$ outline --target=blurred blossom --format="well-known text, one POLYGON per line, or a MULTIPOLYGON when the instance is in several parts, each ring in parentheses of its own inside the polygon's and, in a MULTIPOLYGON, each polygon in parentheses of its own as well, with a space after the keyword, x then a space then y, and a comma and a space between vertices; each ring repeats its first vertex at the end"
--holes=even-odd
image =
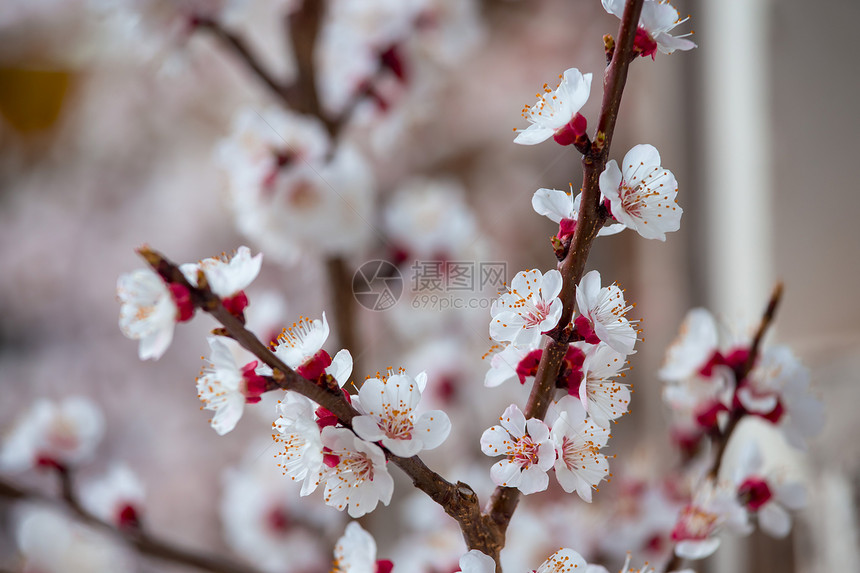
POLYGON ((81 464, 91 458, 104 433, 104 418, 97 406, 85 397, 68 397, 59 402, 40 399, 22 415, 6 436, 0 451, 0 469, 9 472, 22 472, 38 466, 59 467, 81 464))
POLYGON ((24 558, 24 573, 118 573, 135 571, 136 569, 124 551, 113 539, 75 522, 62 514, 42 507, 22 506, 18 516, 17 535, 18 546, 24 558))
POLYGON ((279 573, 286 570, 305 571, 324 570, 330 562, 329 552, 333 534, 340 527, 341 515, 332 511, 319 511, 319 500, 300 497, 298 485, 285 478, 273 460, 269 444, 256 442, 254 447, 249 447, 245 458, 238 467, 226 470, 223 477, 223 494, 220 504, 220 513, 226 541, 237 553, 267 573, 279 573))
POLYGON ((103 476, 84 485, 81 495, 83 505, 96 516, 104 521, 123 527, 135 528, 139 526, 144 512, 145 492, 143 484, 138 476, 127 466, 121 463, 114 463, 103 476))
POLYGON ((442 179, 422 179, 407 180, 388 201, 384 214, 385 228, 397 252, 397 257, 409 262, 413 259, 420 260, 456 260, 464 257, 478 238, 478 231, 474 215, 465 200, 464 188, 454 181, 442 179))

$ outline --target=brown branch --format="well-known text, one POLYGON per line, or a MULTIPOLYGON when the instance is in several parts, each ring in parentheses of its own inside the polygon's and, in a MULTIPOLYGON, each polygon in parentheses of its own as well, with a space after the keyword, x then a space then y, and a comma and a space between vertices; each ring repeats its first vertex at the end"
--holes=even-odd
MULTIPOLYGON (((241 320, 225 309, 219 297, 212 292, 202 279, 196 287, 190 284, 175 263, 148 247, 142 247, 137 251, 155 271, 167 282, 181 285, 188 289, 195 306, 210 314, 220 322, 232 338, 274 370, 273 378, 281 388, 302 394, 335 414, 343 425, 351 428, 352 419, 359 414, 343 396, 338 388, 324 388, 301 376, 283 362, 251 332, 247 330, 241 320)), ((419 457, 403 458, 396 456, 385 450, 388 458, 412 479, 414 485, 443 507, 446 512, 458 522, 465 538, 470 547, 489 553, 492 547, 501 547, 494 531, 486 531, 486 521, 481 515, 477 497, 469 486, 462 483, 452 484, 427 467, 419 457)))
POLYGON ((274 78, 253 53, 242 37, 222 27, 220 23, 208 17, 196 16, 192 21, 196 28, 207 31, 228 47, 277 97, 292 106, 287 86, 274 78))
POLYGON ((352 277, 346 261, 343 257, 333 256, 326 259, 326 267, 334 310, 334 320, 339 346, 347 349, 351 352, 354 362, 353 370, 362 371, 359 365, 359 361, 362 354, 362 350, 357 333, 356 313, 358 309, 352 287, 352 277))
MULTIPOLYGON (((563 311, 553 337, 542 355, 535 381, 524 412, 526 418, 544 418, 555 390, 555 384, 567 347, 570 334, 568 328, 573 314, 576 286, 581 279, 591 246, 606 218, 599 208, 600 198, 598 179, 605 166, 632 55, 634 41, 642 6, 644 0, 627 0, 618 35, 619 40, 604 76, 604 93, 596 137, 587 154, 583 158, 584 174, 582 199, 575 234, 567 253, 559 267, 564 281, 560 295, 563 305, 563 311)), ((491 499, 488 512, 492 524, 500 530, 500 537, 504 540, 504 533, 515 510, 521 493, 513 488, 497 487, 491 499)), ((491 556, 497 557, 497 552, 491 556)))
POLYGON ((215 573, 257 573, 256 569, 223 557, 212 557, 196 553, 187 549, 176 546, 138 530, 117 528, 93 515, 82 506, 74 494, 71 477, 67 470, 60 470, 62 498, 56 498, 37 491, 23 488, 0 478, 0 497, 13 500, 38 502, 66 508, 72 511, 79 520, 89 525, 116 535, 140 553, 149 557, 215 573))

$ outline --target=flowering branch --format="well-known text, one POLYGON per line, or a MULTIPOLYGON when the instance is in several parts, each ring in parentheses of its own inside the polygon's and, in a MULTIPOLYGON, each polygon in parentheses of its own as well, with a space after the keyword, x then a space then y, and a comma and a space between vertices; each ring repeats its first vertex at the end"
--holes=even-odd
MULTIPOLYGON (((736 374, 736 378, 738 383, 746 378, 751 372, 759 357, 761 344, 766 333, 773 322, 783 293, 783 283, 777 283, 773 290, 768 303, 753 337, 746 360, 736 374)), ((715 451, 713 462, 707 473, 709 479, 716 480, 725 457, 725 452, 730 441, 741 420, 748 415, 743 409, 733 408, 724 430, 717 429, 711 435, 712 446, 715 451)), ((678 569, 683 565, 683 558, 674 551, 664 570, 671 571, 678 569)))
MULTIPOLYGON (((751 371, 758 357, 762 340, 774 318, 783 293, 783 283, 777 283, 771 295, 770 299, 754 336, 747 359, 738 376, 738 381, 743 380, 751 371)), ((714 445, 716 449, 716 454, 713 465, 708 474, 712 478, 716 478, 719 472, 727 445, 740 420, 747 414, 742 411, 734 410, 726 427, 722 432, 714 438, 714 445)))
POLYGON ((135 529, 120 529, 100 519, 88 511, 82 506, 74 492, 71 473, 63 467, 59 472, 62 496, 58 499, 40 492, 19 487, 0 478, 0 497, 13 500, 27 500, 67 507, 84 523, 109 532, 120 537, 140 553, 154 558, 179 564, 214 573, 256 573, 257 569, 220 557, 212 557, 195 553, 186 549, 175 546, 135 529))
MULTIPOLYGON (((633 58, 634 40, 644 0, 627 0, 618 35, 619 40, 604 76, 604 94, 596 136, 582 160, 584 169, 582 197, 575 233, 567 252, 559 266, 563 281, 560 298, 564 306, 558 326, 551 334, 551 338, 541 357, 534 384, 524 411, 525 417, 543 419, 551 402, 562 362, 572 335, 570 324, 574 307, 576 287, 582 277, 591 245, 608 216, 600 206, 599 176, 605 167, 630 62, 633 58)), ((502 538, 517 505, 521 493, 518 489, 499 486, 493 493, 488 511, 493 525, 499 529, 502 538)), ((497 560, 499 547, 491 556, 497 560)))
MULTIPOLYGON (((288 366, 266 347, 253 333, 246 329, 242 321, 227 310, 219 297, 211 291, 202 272, 198 275, 198 285, 194 286, 185 277, 178 266, 159 253, 147 247, 142 247, 137 251, 155 271, 168 283, 181 285, 188 290, 193 304, 211 315, 222 324, 226 333, 274 371, 273 378, 280 388, 296 392, 312 400, 334 414, 343 425, 351 428, 353 418, 360 415, 345 398, 336 384, 324 388, 305 378, 288 366)), ((399 467, 412 479, 414 485, 443 507, 446 512, 458 522, 469 547, 497 555, 504 543, 503 531, 488 526, 489 520, 481 513, 477 497, 471 487, 464 483, 452 484, 431 469, 417 456, 406 458, 397 456, 386 450, 387 459, 399 467)))

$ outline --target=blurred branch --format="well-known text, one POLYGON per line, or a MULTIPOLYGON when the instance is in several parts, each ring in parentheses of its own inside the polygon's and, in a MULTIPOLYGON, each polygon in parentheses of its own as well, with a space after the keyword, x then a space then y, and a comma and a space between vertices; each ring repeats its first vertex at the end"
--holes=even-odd
POLYGON ((62 497, 56 498, 35 490, 25 489, 0 478, 0 497, 13 500, 39 502, 71 510, 79 520, 89 525, 109 532, 119 537, 142 554, 153 558, 171 562, 214 573, 257 573, 256 569, 233 561, 227 558, 203 555, 176 546, 138 530, 118 528, 96 517, 82 506, 74 493, 71 474, 66 468, 58 471, 60 477, 62 497))
MULTIPOLYGON (((569 249, 559 268, 564 279, 560 295, 563 305, 562 315, 549 343, 544 351, 536 374, 536 378, 524 412, 526 418, 544 419, 555 390, 555 383, 571 336, 569 326, 573 314, 576 286, 581 279, 591 246, 607 216, 600 208, 600 195, 598 179, 605 166, 625 84, 629 65, 632 60, 634 41, 644 0, 627 0, 612 58, 604 74, 604 93, 597 131, 593 144, 582 160, 584 169, 581 204, 575 233, 569 249)), ((493 524, 501 530, 502 538, 519 500, 520 492, 513 488, 497 487, 493 494, 488 512, 493 524)), ((497 560, 497 571, 501 571, 497 551, 492 556, 497 560)))
MULTIPOLYGON (((783 293, 783 283, 777 283, 772 293, 752 341, 747 359, 737 378, 737 383, 746 378, 752 370, 759 356, 761 343, 765 334, 773 321, 783 293)), ((719 435, 714 438, 714 447, 716 447, 716 454, 713 464, 707 475, 716 480, 720 470, 726 448, 732 435, 741 419, 746 415, 734 409, 726 427, 719 435)))
MULTIPOLYGON (((762 341, 773 322, 783 294, 783 283, 777 283, 773 290, 767 306, 763 314, 751 343, 748 356, 742 368, 737 374, 736 384, 745 379, 752 370, 759 356, 762 341)), ((710 479, 717 479, 724 460, 726 448, 739 424, 746 415, 742 410, 733 409, 726 427, 712 438, 712 446, 716 451, 712 465, 707 474, 710 479)), ((684 560, 673 552, 672 556, 663 571, 671 571, 681 568, 684 560)))
MULTIPOLYGON (((297 67, 297 79, 290 84, 283 83, 274 78, 257 59, 240 36, 223 28, 218 22, 210 18, 197 17, 194 21, 198 28, 209 31, 236 54, 256 75, 286 107, 296 112, 316 117, 324 126, 335 144, 337 139, 359 102, 374 93, 374 85, 380 74, 370 78, 349 103, 339 117, 332 119, 322 109, 317 89, 314 54, 325 11, 325 3, 321 0, 305 0, 299 9, 286 15, 285 21, 297 67)), ((326 260, 326 268, 332 289, 332 303, 334 307, 335 327, 341 346, 349 350, 357 360, 362 354, 358 341, 355 317, 356 308, 346 262, 338 256, 326 260)))
POLYGON ((207 17, 197 16, 192 19, 195 27, 209 32, 233 51, 238 58, 243 61, 266 86, 279 98, 286 101, 288 97, 287 93, 288 87, 280 82, 271 75, 252 52, 244 40, 238 35, 225 29, 215 20, 207 17))
POLYGON ((362 371, 359 365, 363 350, 360 346, 357 334, 356 313, 356 300, 352 290, 352 277, 346 260, 341 257, 333 256, 326 259, 326 267, 328 278, 328 282, 332 291, 331 297, 334 308, 335 327, 338 340, 340 346, 348 349, 352 354, 354 363, 353 367, 355 371, 362 371))

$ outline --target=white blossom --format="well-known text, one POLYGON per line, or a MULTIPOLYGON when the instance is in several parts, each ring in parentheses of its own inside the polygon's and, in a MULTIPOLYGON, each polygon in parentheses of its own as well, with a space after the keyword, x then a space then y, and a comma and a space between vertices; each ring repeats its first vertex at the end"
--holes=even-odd
POLYGON ((614 380, 616 376, 622 375, 622 369, 626 364, 625 356, 616 352, 609 345, 599 344, 592 353, 587 354, 582 367, 583 377, 579 390, 579 396, 585 410, 599 427, 608 428, 610 421, 615 420, 628 412, 631 393, 628 385, 614 380))
POLYGON ((259 274, 262 263, 262 252, 252 258, 249 247, 241 246, 232 256, 224 253, 219 257, 206 258, 197 263, 189 263, 181 265, 180 269, 185 277, 193 286, 197 286, 197 273, 202 270, 212 292, 219 297, 228 298, 233 296, 247 288, 259 274))
MULTIPOLYGON (((545 216, 560 226, 559 236, 571 233, 578 218, 582 194, 573 195, 572 184, 569 192, 553 189, 541 188, 536 191, 532 198, 532 206, 536 213, 545 216)), ((609 236, 621 232, 626 227, 620 223, 614 223, 600 228, 597 236, 609 236)))
POLYGON ((451 180, 415 178, 408 181, 401 186, 386 205, 384 216, 385 227, 390 239, 397 247, 416 259, 449 259, 462 252, 477 239, 477 225, 473 214, 465 201, 462 185, 451 180))
POLYGON ((791 530, 791 519, 788 509, 795 510, 802 508, 806 501, 806 490, 800 482, 780 480, 771 472, 765 472, 764 463, 759 446, 754 442, 746 442, 740 452, 735 468, 733 478, 740 502, 757 515, 758 523, 765 532, 774 537, 785 537, 791 530))
POLYGON ((437 448, 447 437, 451 428, 450 421, 446 413, 440 410, 432 410, 417 415, 415 411, 427 382, 426 372, 419 373, 414 379, 405 372, 401 372, 382 379, 372 378, 365 380, 354 403, 356 407, 363 415, 355 417, 352 422, 355 432, 362 438, 371 442, 379 442, 397 456, 412 457, 422 450, 437 448))
POLYGON ((125 464, 114 463, 102 477, 89 483, 82 488, 81 497, 84 506, 96 516, 105 521, 120 526, 137 526, 141 516, 145 499, 145 492, 143 484, 138 476, 125 464))
POLYGON ((682 208, 676 203, 677 183, 673 174, 662 167, 659 152, 651 145, 644 144, 635 146, 625 155, 621 170, 615 160, 609 161, 598 179, 601 192, 610 202, 612 216, 620 223, 637 232, 644 238, 665 241, 665 233, 679 230, 682 208))
POLYGON ((346 527, 344 534, 338 541, 335 547, 333 567, 331 573, 377 573, 377 562, 376 558, 377 550, 376 543, 372 535, 362 528, 358 522, 352 521, 346 527))
POLYGON ((478 550, 470 550, 459 559, 460 573, 495 573, 495 563, 492 558, 478 550))
POLYGON ((598 426, 588 418, 580 402, 572 396, 565 396, 554 405, 561 412, 552 425, 551 435, 556 449, 557 458, 554 466, 557 479, 564 490, 569 493, 576 492, 585 502, 592 502, 592 491, 610 473, 607 457, 598 451, 608 443, 609 429, 598 426))
POLYGON ((580 571, 584 573, 590 573, 587 569, 589 566, 584 558, 574 550, 566 548, 561 548, 553 554, 539 566, 535 573, 579 573, 580 571))
POLYGON ((125 552, 114 540, 94 530, 72 521, 64 515, 44 507, 27 505, 23 507, 19 513, 16 536, 18 546, 24 561, 23 571, 45 573, 116 573, 131 572, 136 570, 125 552))
POLYGON ((623 291, 615 283, 601 289, 601 278, 598 271, 592 270, 582 278, 576 290, 577 307, 580 314, 575 323, 579 331, 581 326, 586 327, 594 333, 599 340, 621 354, 628 355, 632 353, 638 335, 625 315, 633 307, 625 302, 623 291), (579 324, 583 319, 588 322, 584 325, 579 324))
MULTIPOLYGON (((243 414, 245 402, 249 397, 258 398, 261 392, 260 388, 249 388, 245 373, 237 366, 232 353, 221 337, 208 337, 207 340, 211 350, 209 361, 204 367, 196 381, 198 396, 206 409, 216 412, 210 420, 210 424, 220 436, 233 430, 243 414)), ((253 382, 260 379, 252 372, 253 382)))
MULTIPOLYGON (((677 50, 685 51, 695 48, 696 44, 682 36, 672 36, 668 32, 687 19, 680 19, 678 11, 665 0, 645 0, 638 23, 640 34, 637 34, 636 47, 641 51, 643 56, 653 55, 656 49, 665 54, 670 54, 677 50)), ((622 18, 625 4, 624 0, 601 0, 606 12, 622 18)))
POLYGON ((104 418, 97 406, 87 398, 73 396, 56 403, 42 398, 20 417, 17 423, 7 435, 0 450, 0 469, 10 472, 22 472, 40 465, 75 465, 90 460, 104 432, 104 418))
POLYGON ((494 340, 502 342, 511 342, 519 346, 526 346, 534 344, 540 339, 541 334, 547 332, 556 326, 560 318, 562 310, 562 303, 558 296, 562 287, 562 278, 559 271, 552 270, 543 275, 539 270, 519 271, 512 281, 508 291, 492 302, 491 310, 490 335, 494 340))
POLYGON ((292 570, 307 571, 325 571, 330 559, 330 547, 326 539, 341 527, 341 515, 335 512, 319 511, 318 501, 300 497, 297 484, 284 478, 269 456, 259 454, 265 447, 265 441, 260 444, 256 442, 249 444, 239 466, 227 468, 222 475, 223 492, 220 498, 219 511, 225 539, 230 548, 257 568, 267 573, 281 573, 292 570))
POLYGON ((716 320, 708 310, 703 308, 694 308, 688 312, 680 328, 680 333, 667 350, 665 361, 658 375, 663 381, 680 381, 698 372, 703 366, 719 348, 719 332, 716 320))
POLYGON ((519 130, 514 142, 525 145, 532 145, 540 143, 551 137, 571 123, 589 97, 592 78, 592 74, 582 74, 577 68, 570 68, 559 77, 560 81, 556 89, 552 90, 545 84, 543 93, 538 95, 538 102, 532 106, 524 108, 522 116, 531 124, 525 130, 519 130))
POLYGON ((175 325, 178 319, 179 310, 167 285, 159 275, 147 267, 119 276, 117 283, 117 296, 121 303, 119 325, 123 334, 128 338, 139 341, 139 358, 143 360, 160 358, 171 344, 175 325))
MULTIPOLYGON (((353 360, 350 352, 346 349, 341 349, 332 359, 322 347, 331 332, 324 312, 321 320, 301 317, 289 327, 284 329, 277 339, 277 343, 273 350, 274 354, 288 366, 294 369, 301 375, 313 379, 324 373, 333 376, 341 387, 347 382, 352 372, 353 360)), ((260 373, 268 373, 265 369, 260 373)))
POLYGON ((490 474, 495 484, 504 487, 516 487, 525 495, 545 490, 548 485, 547 471, 552 467, 555 461, 555 447, 551 438, 549 429, 543 421, 533 418, 526 420, 524 413, 514 404, 508 407, 500 418, 500 425, 493 426, 485 431, 481 438, 481 450, 488 456, 505 456, 505 458, 492 466, 490 474))
POLYGON ((739 504, 733 491, 708 479, 700 484, 691 503, 684 507, 672 533, 672 540, 676 542, 675 553, 680 557, 693 560, 705 558, 713 553, 719 547, 720 539, 714 535, 725 526, 738 533, 749 533, 750 529, 745 510, 739 504))
POLYGON ((383 451, 376 445, 363 440, 347 429, 328 426, 322 430, 322 442, 326 449, 325 466, 322 479, 325 483, 324 499, 327 504, 340 510, 346 509, 351 517, 358 518, 374 510, 380 501, 387 506, 390 501, 393 493, 394 484, 386 466, 386 460, 383 451))
MULTIPOLYGON (((527 357, 539 360, 538 353, 534 352, 539 350, 537 342, 524 346, 509 344, 499 351, 492 354, 490 361, 490 368, 485 375, 484 386, 489 387, 496 387, 510 379, 525 376, 522 370, 527 364, 523 362, 527 357)), ((532 359, 535 367, 538 363, 532 359)), ((524 383, 524 377, 519 380, 524 383)))
POLYGON ((291 480, 302 482, 301 495, 306 496, 315 490, 320 480, 323 467, 323 445, 319 427, 314 418, 314 403, 309 399, 294 392, 287 392, 278 405, 279 419, 272 425, 276 432, 273 437, 279 448, 276 454, 278 465, 291 480))

